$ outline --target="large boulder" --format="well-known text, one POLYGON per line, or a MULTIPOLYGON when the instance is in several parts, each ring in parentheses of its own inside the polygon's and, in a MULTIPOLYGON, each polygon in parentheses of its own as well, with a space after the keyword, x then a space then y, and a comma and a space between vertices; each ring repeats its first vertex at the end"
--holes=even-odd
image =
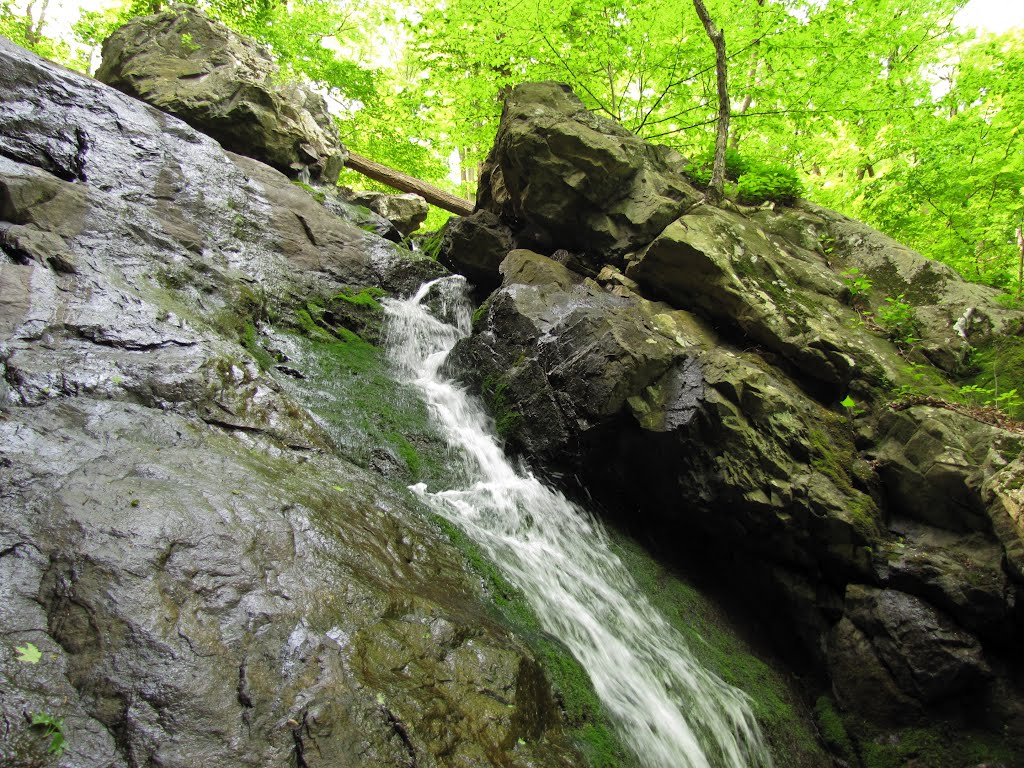
MULTIPOLYGON (((582 760, 566 739, 560 708, 532 651, 499 621, 461 554, 403 488, 409 476, 377 472, 380 457, 362 455, 367 436, 349 436, 362 420, 386 418, 357 403, 388 384, 368 368, 378 351, 338 322, 385 291, 403 292, 442 270, 330 213, 310 194, 267 165, 231 154, 182 122, 86 77, 38 59, 0 39, 0 399, 0 670, 1 764, 56 765, 44 728, 29 726, 34 713, 61 721, 65 745, 61 766, 228 765, 375 766, 432 765, 571 766, 582 760)), ((386 393, 392 411, 404 407, 404 448, 429 442, 429 429, 394 382, 386 393)))
POLYGON ((830 639, 830 660, 834 686, 840 701, 870 716, 890 721, 913 720, 921 703, 931 704, 953 697, 965 698, 972 690, 979 689, 992 675, 979 641, 928 604, 903 592, 852 584, 846 590, 846 608, 844 617, 836 626, 830 639))
POLYGON ((207 18, 188 5, 175 5, 170 11, 133 19, 104 40, 101 65, 96 74, 97 79, 180 118, 220 142, 225 148, 262 161, 294 177, 306 170, 311 178, 334 184, 348 154, 340 142, 336 127, 323 98, 298 82, 284 79, 269 53, 258 44, 207 18))
POLYGON ((391 222, 402 236, 408 236, 417 230, 426 218, 429 212, 429 208, 425 200, 419 195, 410 193, 402 194, 390 194, 374 191, 355 192, 347 199, 356 205, 367 207, 373 212, 391 222))
POLYGON ((857 456, 849 426, 806 396, 790 379, 760 363, 756 357, 725 345, 701 318, 643 298, 616 295, 553 260, 530 251, 515 250, 502 262, 503 286, 490 296, 471 336, 458 345, 448 363, 479 388, 494 409, 499 432, 538 467, 556 467, 580 477, 591 491, 609 495, 663 520, 687 519, 695 535, 721 541, 742 541, 742 549, 781 566, 803 568, 841 584, 845 576, 870 573, 868 549, 879 536, 877 503, 871 496, 872 472, 857 456), (642 500, 627 500, 637 488, 643 488, 642 500))
POLYGON ((668 148, 649 145, 614 122, 592 114, 567 86, 551 82, 519 84, 507 97, 495 144, 483 166, 476 207, 499 215, 515 232, 517 245, 549 254, 558 248, 580 253, 579 263, 597 270, 604 262, 644 245, 700 197, 680 173, 686 161, 668 148))
POLYGON ((478 210, 468 217, 450 217, 444 228, 438 256, 439 261, 447 267, 463 275, 485 296, 498 287, 501 281, 499 266, 514 246, 511 229, 503 223, 497 215, 486 210, 478 210))
POLYGON ((910 347, 911 357, 931 364, 947 372, 957 372, 968 366, 971 350, 986 346, 1001 334, 1019 334, 1024 323, 1024 314, 998 303, 998 289, 963 280, 953 269, 941 262, 929 259, 861 222, 802 200, 796 207, 752 212, 751 217, 772 241, 782 247, 792 249, 795 245, 808 252, 818 252, 825 266, 836 271, 848 284, 851 271, 870 282, 870 288, 857 297, 859 307, 865 315, 883 316, 893 302, 906 303, 912 311, 908 329, 916 339, 910 347))

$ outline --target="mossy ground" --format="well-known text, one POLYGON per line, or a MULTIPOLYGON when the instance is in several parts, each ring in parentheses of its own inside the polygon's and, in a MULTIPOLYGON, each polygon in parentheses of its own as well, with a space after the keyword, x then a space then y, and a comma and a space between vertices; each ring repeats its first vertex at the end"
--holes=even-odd
POLYGON ((991 733, 965 731, 962 727, 948 727, 943 723, 931 723, 928 727, 882 728, 857 718, 841 713, 830 696, 822 696, 815 703, 815 717, 824 741, 838 758, 851 767, 868 768, 909 768, 913 766, 932 768, 962 768, 986 765, 1006 767, 1024 765, 1024 754, 991 733))
POLYGON ((776 766, 795 768, 830 765, 829 760, 818 741, 818 737, 794 681, 787 678, 753 649, 723 612, 709 597, 651 557, 640 545, 621 534, 612 532, 614 550, 624 562, 643 592, 659 611, 688 641, 689 649, 701 664, 728 683, 744 691, 750 698, 754 714, 772 751, 776 766))
POLYGON ((413 388, 397 381, 383 349, 365 339, 354 327, 375 338, 382 336, 383 312, 378 300, 384 293, 376 289, 348 289, 328 298, 308 301, 291 312, 289 338, 300 353, 288 364, 299 368, 302 374, 316 386, 301 388, 306 392, 315 391, 317 396, 304 395, 304 405, 326 425, 343 455, 358 465, 384 471, 398 483, 427 482, 451 475, 452 467, 448 448, 431 424, 426 407, 413 388))

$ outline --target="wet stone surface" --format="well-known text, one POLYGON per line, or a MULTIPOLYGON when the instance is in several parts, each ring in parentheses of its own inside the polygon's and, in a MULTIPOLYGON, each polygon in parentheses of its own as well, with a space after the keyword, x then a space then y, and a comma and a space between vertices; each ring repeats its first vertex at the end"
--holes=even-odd
POLYGON ((299 394, 304 374, 272 344, 274 322, 292 333, 323 333, 339 346, 353 331, 323 331, 328 296, 406 291, 440 269, 330 213, 309 193, 266 165, 232 155, 190 127, 113 90, 0 42, 0 352, 0 679, 0 715, 4 723, 0 762, 6 765, 126 766, 130 765, 569 766, 579 761, 564 737, 545 677, 527 647, 493 619, 479 585, 457 551, 396 479, 353 464, 299 394), (36 712, 62 718, 66 747, 61 759, 48 754, 45 733, 28 722, 36 712), (21 661, 15 649, 30 643, 42 653, 37 664, 21 661))

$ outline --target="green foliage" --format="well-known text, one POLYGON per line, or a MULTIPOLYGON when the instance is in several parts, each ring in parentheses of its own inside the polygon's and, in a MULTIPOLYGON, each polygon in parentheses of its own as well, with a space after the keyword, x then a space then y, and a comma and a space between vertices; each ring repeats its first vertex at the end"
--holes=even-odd
MULTIPOLYGON (((726 151, 725 178, 735 183, 735 198, 740 204, 755 205, 770 201, 792 206, 801 195, 803 188, 796 169, 781 163, 768 163, 743 154, 733 148, 726 151)), ((689 166, 686 173, 697 185, 706 186, 710 183, 714 154, 704 153, 699 160, 689 166)))
POLYGON ((443 227, 418 237, 419 247, 422 253, 427 257, 435 261, 439 258, 440 252, 444 238, 444 230, 443 227))
POLYGON ((32 715, 31 727, 42 729, 44 737, 49 739, 48 752, 58 757, 64 752, 65 747, 64 722, 63 718, 57 718, 48 713, 40 712, 32 715))
POLYGON ((986 345, 974 351, 970 361, 971 370, 960 390, 961 395, 972 404, 998 407, 1014 418, 1024 418, 1024 404, 1021 397, 1022 383, 1024 379, 1024 336, 1018 334, 997 337, 986 345))
POLYGON ((196 43, 195 43, 190 33, 181 33, 181 43, 183 49, 190 53, 197 51, 202 47, 196 43))
POLYGON ((792 206, 802 194, 802 185, 795 169, 779 163, 755 164, 746 172, 738 178, 736 190, 737 202, 748 205, 754 205, 770 201, 792 206))
POLYGON ((862 309, 867 307, 867 298, 873 286, 872 280, 861 272, 858 268, 851 268, 840 273, 843 284, 848 288, 851 304, 856 308, 862 309))
POLYGON ((916 337, 919 333, 915 310, 911 305, 906 302, 904 294, 900 294, 896 297, 887 297, 885 304, 877 310, 876 317, 886 331, 889 338, 902 347, 908 347, 920 340, 916 337))
POLYGON ((0 34, 15 43, 41 56, 69 65, 76 64, 71 55, 70 48, 66 41, 51 38, 45 34, 47 23, 46 15, 47 5, 38 6, 34 3, 27 3, 23 8, 11 0, 0 0, 0 34))
POLYGON ((27 643, 23 646, 19 646, 15 648, 17 661, 25 663, 38 664, 42 657, 41 651, 33 643, 27 643))
POLYGON ((1024 30, 1013 30, 1001 35, 984 37, 968 47, 961 48, 945 82, 949 91, 934 99, 929 95, 921 102, 927 111, 906 110, 892 113, 892 124, 875 135, 875 174, 862 177, 826 175, 830 187, 817 193, 818 200, 864 220, 931 256, 945 261, 967 278, 999 286, 1020 296, 1020 255, 1014 232, 1024 221, 1024 157, 1020 127, 1024 109, 1024 95, 1018 85, 1024 75, 1024 30))

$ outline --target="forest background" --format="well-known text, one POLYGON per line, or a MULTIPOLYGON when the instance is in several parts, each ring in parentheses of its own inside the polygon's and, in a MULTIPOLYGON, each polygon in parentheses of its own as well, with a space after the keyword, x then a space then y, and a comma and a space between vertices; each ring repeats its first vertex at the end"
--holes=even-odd
MULTIPOLYGON (((1007 302, 1020 303, 1024 289, 1024 27, 984 35, 953 21, 967 0, 705 0, 709 12, 726 39, 732 117, 729 136, 734 182, 741 169, 781 163, 796 171, 804 197, 863 220, 929 256, 947 262, 967 278, 1005 289, 1007 302)), ((716 125, 715 53, 690 0, 386 0, 190 0, 207 14, 267 44, 287 73, 316 83, 332 104, 344 143, 354 151, 470 199, 474 196, 478 166, 492 145, 504 94, 519 81, 556 80, 568 83, 592 111, 611 117, 649 141, 670 145, 701 166, 710 160, 716 125)), ((97 10, 83 10, 63 32, 44 0, 0 0, 0 35, 67 65, 89 72, 104 37, 129 18, 160 10, 160 0, 129 0, 97 10)), ((349 172, 340 182, 366 188, 374 184, 349 172)), ((443 213, 436 210, 427 225, 439 226, 443 213)))

